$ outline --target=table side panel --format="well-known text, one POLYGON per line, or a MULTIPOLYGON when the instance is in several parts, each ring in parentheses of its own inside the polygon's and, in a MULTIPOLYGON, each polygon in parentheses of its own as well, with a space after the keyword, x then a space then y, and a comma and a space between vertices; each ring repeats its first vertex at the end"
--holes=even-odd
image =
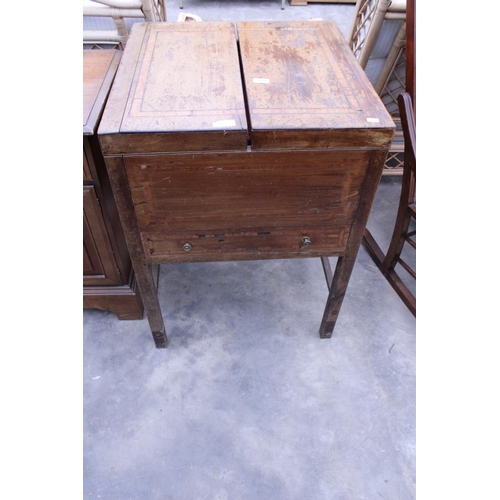
POLYGON ((275 259, 282 252, 288 255, 340 252, 345 248, 350 227, 356 211, 371 151, 342 150, 290 153, 263 152, 202 154, 194 155, 163 155, 131 156, 124 159, 138 225, 146 254, 152 262, 163 256, 169 261, 192 261, 195 254, 202 260, 209 260, 218 253, 245 260, 245 252, 269 253, 275 259), (301 240, 306 237, 312 240, 312 246, 303 246, 301 240), (184 243, 189 243, 193 251, 188 255, 183 249, 184 243))

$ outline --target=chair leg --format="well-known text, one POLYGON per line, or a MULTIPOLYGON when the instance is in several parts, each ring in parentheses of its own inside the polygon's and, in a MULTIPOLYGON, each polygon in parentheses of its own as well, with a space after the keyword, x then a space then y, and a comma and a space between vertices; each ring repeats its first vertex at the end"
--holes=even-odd
POLYGON ((389 269, 385 264, 386 257, 368 229, 365 229, 363 240, 364 245, 373 260, 386 279, 412 314, 416 317, 416 298, 401 279, 394 269, 395 268, 389 269))
POLYGON ((410 169, 405 169, 402 181, 402 185, 399 205, 393 233, 389 247, 384 260, 384 266, 388 269, 394 269, 400 257, 411 220, 411 215, 408 207, 415 202, 415 185, 414 178, 410 169))
POLYGON ((327 283, 330 282, 329 289, 329 294, 319 331, 320 338, 331 338, 346 292, 350 277, 354 267, 356 255, 338 256, 335 271, 330 281, 330 272, 323 262, 327 283))

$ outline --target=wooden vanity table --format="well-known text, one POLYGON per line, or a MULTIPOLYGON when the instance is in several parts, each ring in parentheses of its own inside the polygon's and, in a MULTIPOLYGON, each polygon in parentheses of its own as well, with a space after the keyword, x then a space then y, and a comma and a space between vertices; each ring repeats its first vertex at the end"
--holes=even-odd
POLYGON ((320 330, 321 338, 330 338, 339 313, 395 127, 395 126, 334 22, 240 22, 162 23, 134 24, 98 132, 100 142, 142 298, 156 346, 167 347, 167 337, 151 269, 157 264, 188 262, 317 257, 323 261, 329 290, 320 330), (339 257, 334 272, 330 269, 328 257, 339 257))

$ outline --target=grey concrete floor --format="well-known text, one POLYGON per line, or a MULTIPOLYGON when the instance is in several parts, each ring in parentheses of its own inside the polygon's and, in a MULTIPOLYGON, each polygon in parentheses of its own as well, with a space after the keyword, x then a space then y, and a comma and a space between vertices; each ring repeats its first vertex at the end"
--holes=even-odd
POLYGON ((183 9, 179 9, 179 0, 166 0, 168 22, 177 21, 180 13, 190 13, 201 17, 203 21, 308 21, 314 18, 320 18, 326 21, 335 21, 342 33, 347 37, 355 7, 353 3, 338 4, 313 3, 306 6, 290 6, 288 0, 285 3, 285 9, 281 11, 281 0, 183 0, 183 9))
MULTIPOLYGON (((83 314, 84 382, 84 426, 83 431, 84 497, 121 499, 310 500, 378 499, 405 500, 415 498, 415 320, 361 247, 333 338, 319 340, 318 331, 328 291, 319 259, 301 259, 160 266, 159 298, 171 341, 168 350, 155 349, 147 320, 120 321, 111 313, 86 309, 83 314)), ((338 21, 344 35, 348 31, 353 4, 311 4, 306 7, 280 7, 280 2, 184 0, 184 12, 197 14, 205 20, 251 20, 308 19, 315 17, 338 21)), ((384 251, 391 237, 400 191, 400 178, 384 177, 381 182, 368 225, 384 251)), ((178 3, 167 1, 169 20, 177 19, 178 3)))

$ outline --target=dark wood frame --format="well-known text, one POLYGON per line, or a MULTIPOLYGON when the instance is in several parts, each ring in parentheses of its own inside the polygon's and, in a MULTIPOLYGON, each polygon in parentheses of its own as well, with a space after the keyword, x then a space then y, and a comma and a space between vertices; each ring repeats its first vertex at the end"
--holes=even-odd
MULTIPOLYGON (((94 51, 90 49, 83 54, 94 60, 90 53, 100 52, 108 58, 110 62, 94 97, 86 111, 84 105, 83 144, 83 253, 85 263, 83 277, 83 308, 93 308, 113 312, 121 320, 135 320, 143 318, 144 308, 128 252, 98 138, 96 133, 111 86, 121 59, 122 52, 118 50, 94 51)), ((94 84, 99 73, 90 73, 94 84)), ((84 92, 87 85, 84 79, 84 92)))
POLYGON ((408 231, 412 218, 416 221, 416 202, 415 198, 416 176, 416 132, 412 101, 409 92, 398 95, 398 101, 405 141, 405 151, 404 166, 400 199, 394 230, 388 249, 385 255, 368 229, 365 229, 363 241, 373 260, 399 296, 415 317, 416 315, 416 298, 402 280, 395 268, 399 264, 412 278, 416 280, 416 273, 400 256, 406 242, 416 250, 416 244, 413 238, 415 231, 408 231))

